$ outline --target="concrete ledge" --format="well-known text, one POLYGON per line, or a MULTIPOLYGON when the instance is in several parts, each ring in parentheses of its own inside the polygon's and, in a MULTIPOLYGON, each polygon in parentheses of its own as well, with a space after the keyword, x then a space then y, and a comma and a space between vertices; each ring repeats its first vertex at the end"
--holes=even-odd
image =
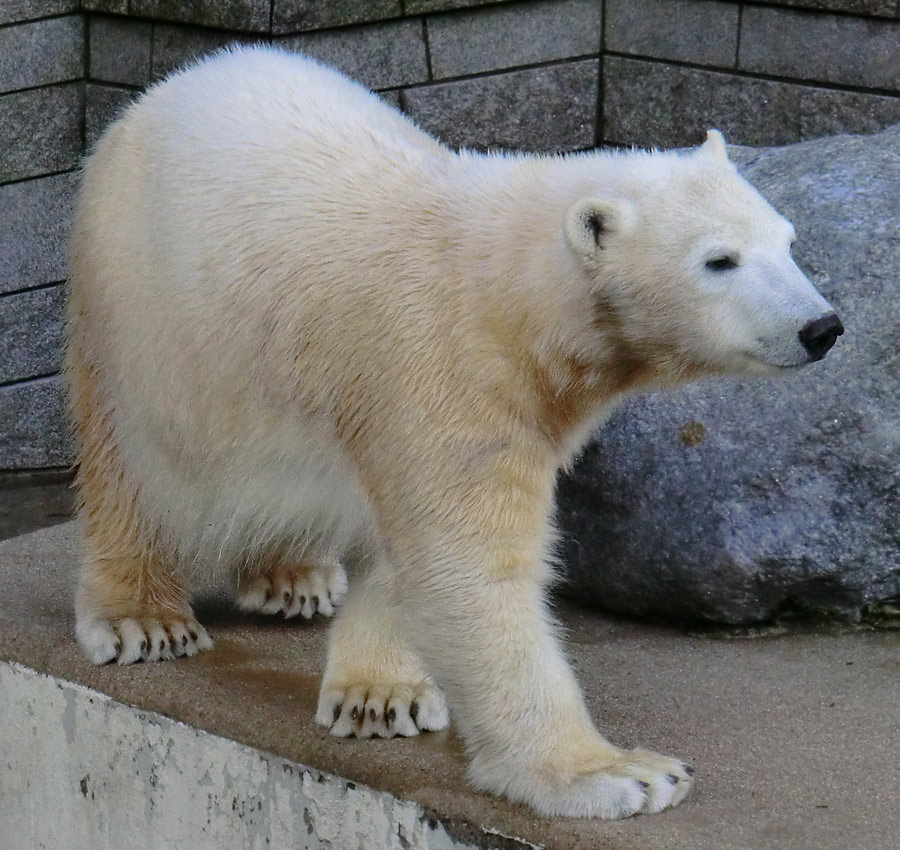
POLYGON ((697 767, 697 789, 677 810, 616 822, 537 818, 528 811, 474 791, 465 783, 465 757, 453 731, 393 741, 337 740, 312 721, 324 655, 326 623, 306 625, 241 617, 210 590, 197 609, 218 645, 199 657, 151 665, 93 667, 80 657, 72 635, 71 596, 77 558, 73 523, 0 541, 0 848, 14 850, 44 846, 80 850, 131 848, 384 848, 529 847, 628 850, 887 850, 900 834, 900 707, 900 633, 806 634, 758 641, 710 640, 564 606, 560 612, 573 664, 601 730, 621 746, 641 745, 682 756, 697 767))
POLYGON ((9 850, 64 846, 70 850, 115 850, 138 846, 163 850, 190 846, 194 850, 358 847, 367 850, 447 850, 480 846, 457 840, 421 806, 202 731, 166 717, 118 703, 102 693, 39 673, 15 663, 0 662, 0 717, 4 717, 3 848, 9 850))

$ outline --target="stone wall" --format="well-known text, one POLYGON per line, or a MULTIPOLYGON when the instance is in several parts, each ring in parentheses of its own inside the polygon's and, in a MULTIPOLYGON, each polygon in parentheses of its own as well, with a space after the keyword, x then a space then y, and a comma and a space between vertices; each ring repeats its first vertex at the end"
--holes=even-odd
POLYGON ((730 141, 753 145, 783 144, 840 132, 872 132, 900 119, 900 0, 782 0, 766 3, 731 0, 532 0, 528 2, 481 2, 474 0, 49 0, 4 0, 0 5, 0 469, 60 466, 72 460, 65 430, 59 369, 64 239, 71 217, 78 158, 118 110, 148 84, 193 57, 233 41, 272 43, 315 56, 361 80, 450 144, 555 151, 578 150, 601 144, 682 145, 699 142, 708 126, 720 127, 730 141))

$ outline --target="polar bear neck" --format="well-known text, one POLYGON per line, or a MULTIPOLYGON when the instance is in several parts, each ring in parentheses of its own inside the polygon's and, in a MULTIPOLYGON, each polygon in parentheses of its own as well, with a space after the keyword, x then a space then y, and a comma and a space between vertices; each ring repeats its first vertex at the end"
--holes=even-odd
POLYGON ((600 327, 585 308, 584 270, 564 239, 564 215, 571 204, 600 185, 615 193, 627 191, 617 157, 592 154, 592 186, 584 186, 584 156, 560 157, 497 155, 484 156, 463 152, 442 200, 448 213, 449 246, 446 262, 451 284, 459 287, 468 308, 463 312, 473 320, 471 331, 481 349, 491 349, 512 368, 496 372, 514 382, 515 390, 550 441, 566 457, 576 450, 601 418, 629 390, 652 382, 652 371, 615 336, 613 327, 600 327))

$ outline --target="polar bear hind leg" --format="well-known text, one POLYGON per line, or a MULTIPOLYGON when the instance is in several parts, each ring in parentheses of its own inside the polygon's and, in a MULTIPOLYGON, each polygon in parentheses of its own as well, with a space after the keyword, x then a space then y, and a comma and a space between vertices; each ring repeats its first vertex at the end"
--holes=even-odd
POLYGON ((286 563, 280 560, 272 561, 239 577, 236 598, 237 606, 241 611, 272 615, 281 614, 286 620, 298 616, 306 620, 312 619, 316 613, 330 618, 347 593, 347 574, 342 564, 334 559, 307 556, 297 563, 286 563))

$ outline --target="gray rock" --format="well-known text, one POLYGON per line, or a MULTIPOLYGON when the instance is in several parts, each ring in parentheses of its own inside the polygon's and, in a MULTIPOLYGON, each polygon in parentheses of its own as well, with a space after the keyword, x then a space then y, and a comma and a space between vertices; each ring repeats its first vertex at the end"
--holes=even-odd
POLYGON ((426 50, 421 20, 404 20, 311 33, 284 38, 276 41, 279 46, 302 53, 334 67, 372 89, 392 88, 425 81, 428 77, 426 50))
POLYGON ((315 30, 330 27, 371 22, 401 16, 402 8, 400 0, 274 0, 272 22, 272 32, 279 34, 315 30))
POLYGON ((606 9, 607 16, 605 40, 605 50, 610 51, 717 66, 734 67, 737 47, 739 6, 735 4, 724 4, 716 0, 607 0, 606 9))
POLYGON ((97 81, 142 86, 147 84, 150 78, 151 62, 151 43, 152 25, 146 22, 100 17, 92 17, 89 24, 90 46, 90 79, 97 81))
POLYGON ((73 216, 78 175, 75 171, 62 174, 0 186, 0 294, 34 286, 63 280, 66 275, 65 246, 73 216))
POLYGON ((599 53, 601 40, 602 5, 592 0, 566 0, 551 2, 546 1, 532 4, 520 4, 435 16, 428 21, 428 35, 432 72, 437 79, 599 53))
POLYGON ((595 144, 598 74, 598 60, 584 60, 517 71, 404 90, 401 94, 402 107, 425 129, 451 145, 483 149, 496 148, 561 151, 590 147, 595 144))
POLYGON ((30 469, 67 466, 74 460, 73 444, 67 423, 65 396, 60 375, 0 388, 0 420, 3 424, 0 434, 0 469, 30 469))
POLYGON ((895 90, 900 89, 900 21, 858 18, 841 15, 815 14, 793 10, 748 6, 743 10, 738 68, 744 70, 817 81, 895 90))
POLYGON ((70 15, 6 27, 0 29, 0 93, 77 79, 84 76, 84 27, 81 15, 70 15))
POLYGON ((82 87, 77 83, 41 88, 0 96, 0 183, 74 168, 81 153, 81 117, 83 106, 82 87))
POLYGON ((798 228, 797 260, 842 316, 848 331, 825 360, 788 379, 719 380, 638 398, 625 405, 596 436, 571 476, 561 478, 559 519, 564 532, 563 554, 569 580, 567 592, 582 600, 620 612, 669 620, 743 624, 805 615, 849 621, 874 620, 900 598, 900 228, 900 124, 875 136, 839 136, 782 148, 734 151, 744 173, 798 228))
POLYGON ((52 373, 59 370, 61 362, 61 343, 63 327, 64 297, 62 285, 49 287, 0 297, 0 384, 12 382, 52 373))

